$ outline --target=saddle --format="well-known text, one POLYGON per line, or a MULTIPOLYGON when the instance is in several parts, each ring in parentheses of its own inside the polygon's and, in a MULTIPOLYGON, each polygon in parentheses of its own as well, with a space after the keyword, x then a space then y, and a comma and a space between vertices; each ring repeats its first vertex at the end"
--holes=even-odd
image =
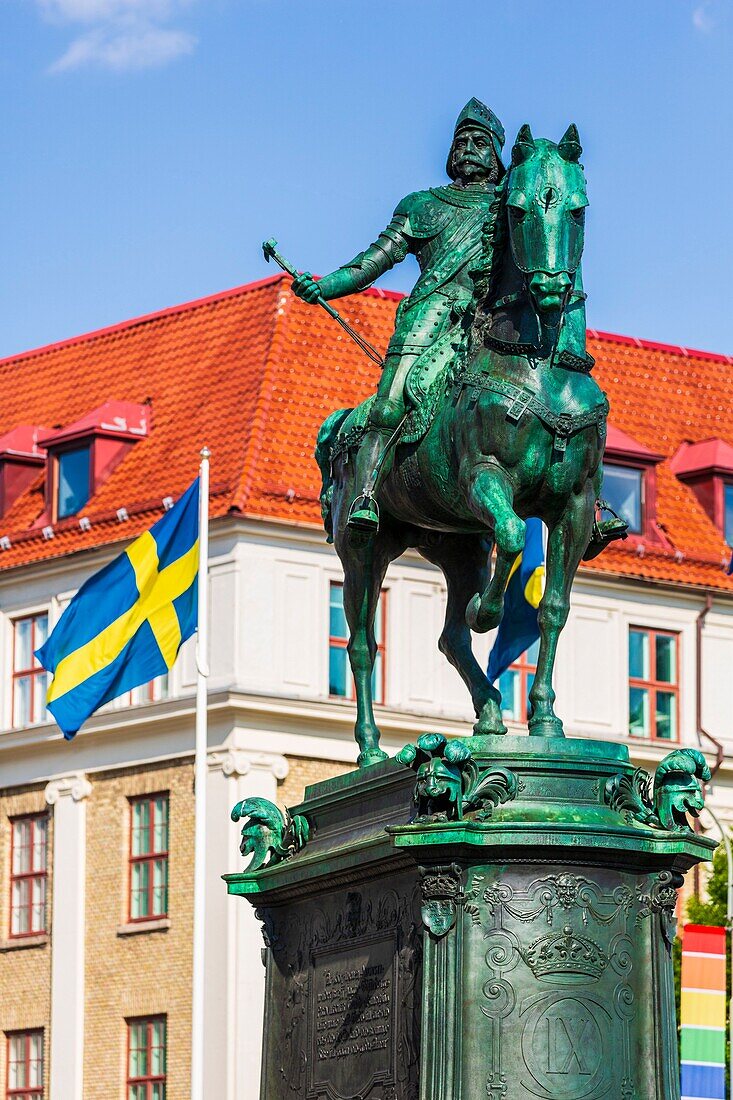
MULTIPOLYGON (((429 430, 437 411, 441 399, 446 393, 452 380, 451 368, 463 341, 463 331, 455 325, 441 337, 417 359, 410 369, 405 384, 408 412, 395 445, 419 442, 429 430)), ((334 441, 331 453, 332 464, 340 456, 357 448, 365 434, 375 395, 370 395, 367 399, 354 408, 343 421, 334 441)))

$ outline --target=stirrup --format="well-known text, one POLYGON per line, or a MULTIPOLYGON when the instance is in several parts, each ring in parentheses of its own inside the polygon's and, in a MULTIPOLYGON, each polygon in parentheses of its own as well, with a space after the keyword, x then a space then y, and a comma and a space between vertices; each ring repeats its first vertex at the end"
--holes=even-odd
POLYGON ((366 491, 354 499, 350 507, 346 526, 377 533, 379 526, 379 506, 371 492, 366 491), (361 504, 361 507, 356 507, 361 504))
POLYGON ((613 519, 599 521, 596 514, 590 541, 583 556, 583 561, 589 561, 596 557, 612 542, 619 539, 626 539, 629 528, 628 523, 619 517, 617 513, 603 500, 596 501, 599 512, 609 511, 613 519))

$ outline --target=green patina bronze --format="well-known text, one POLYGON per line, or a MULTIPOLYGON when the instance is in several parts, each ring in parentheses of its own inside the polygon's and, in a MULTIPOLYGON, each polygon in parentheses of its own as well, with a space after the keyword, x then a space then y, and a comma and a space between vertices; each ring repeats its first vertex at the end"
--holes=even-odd
POLYGON ((499 625, 510 570, 524 543, 525 519, 537 515, 548 527, 546 590, 539 609, 540 645, 537 671, 530 694, 532 735, 563 736, 562 723, 554 711, 553 670, 558 639, 568 615, 570 590, 578 565, 627 529, 618 519, 599 522, 601 471, 608 403, 590 373, 594 363, 585 346, 585 301, 580 270, 587 198, 578 132, 572 124, 558 143, 534 138, 526 125, 519 132, 506 174, 497 159, 504 132, 489 110, 472 100, 460 117, 449 159, 454 184, 410 196, 400 204, 389 228, 367 252, 317 284, 304 275, 293 286, 307 301, 360 289, 412 249, 423 271, 412 294, 401 304, 378 392, 364 407, 334 413, 321 428, 316 453, 323 475, 322 512, 345 570, 344 605, 350 632, 349 654, 357 692, 356 734, 362 766, 384 758, 372 706, 371 679, 375 655, 374 616, 387 565, 411 546, 444 571, 448 589, 446 620, 439 646, 467 683, 476 710, 476 734, 505 734, 499 695, 473 656, 469 631, 485 632, 499 625))
MULTIPOLYGON (((699 781, 709 775, 702 753, 677 749, 660 763, 654 779, 630 765, 626 746, 574 739, 475 736, 469 746, 430 732, 390 761, 310 787, 292 819, 307 819, 310 837, 300 851, 275 865, 225 876, 229 892, 253 903, 268 945, 262 1100, 594 1100, 680 1100, 672 956, 677 894, 685 870, 709 856, 716 843, 691 831, 683 813, 703 805, 699 781)), ((271 838, 261 812, 245 831, 261 828, 265 847, 271 838)))
MULTIPOLYGON (((243 823, 240 851, 253 859, 245 872, 225 876, 229 892, 249 899, 264 927, 267 971, 262 1100, 680 1100, 672 958, 677 893, 685 871, 711 855, 716 843, 691 830, 711 774, 701 751, 677 747, 659 763, 654 776, 631 764, 627 746, 566 737, 553 708, 552 669, 577 566, 626 530, 618 518, 603 521, 599 492, 608 403, 591 375, 580 267, 587 200, 578 133, 571 125, 557 144, 520 129, 507 172, 500 163, 504 131, 491 111, 473 99, 460 115, 447 164, 451 185, 409 195, 375 245, 320 282, 299 275, 293 285, 304 300, 319 303, 361 289, 411 250, 420 261, 421 279, 399 310, 378 393, 361 407, 332 414, 321 428, 317 448, 325 523, 344 565, 350 658, 357 689, 358 769, 307 789, 303 803, 287 812, 260 798, 238 803, 232 816, 243 823), (447 576, 447 614, 439 645, 469 687, 477 716, 473 735, 461 740, 426 731, 389 762, 381 749, 371 699, 375 610, 387 564, 413 546, 447 576), (505 587, 531 515, 548 525, 547 586, 539 610, 540 654, 531 696, 530 737, 504 736, 499 697, 471 652, 471 629, 485 632, 500 622, 505 587)), ((266 253, 288 268, 269 241, 266 253)))

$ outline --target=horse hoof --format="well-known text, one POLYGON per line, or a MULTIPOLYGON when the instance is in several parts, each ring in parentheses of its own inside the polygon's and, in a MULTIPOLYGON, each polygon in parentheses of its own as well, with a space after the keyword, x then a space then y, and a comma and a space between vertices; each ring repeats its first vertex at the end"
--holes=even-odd
POLYGON ((485 633, 498 626, 503 614, 503 605, 495 609, 488 608, 482 604, 481 594, 476 594, 468 604, 465 617, 467 625, 474 633, 485 633))
POLYGON ((361 751, 357 759, 357 764, 359 768, 364 768, 380 762, 389 758, 387 753, 378 748, 361 751))
POLYGON ((537 736, 561 738, 565 737, 562 721, 555 716, 550 717, 544 717, 530 718, 528 724, 529 734, 532 736, 537 736))
POLYGON ((476 593, 470 601, 466 610, 465 619, 469 629, 476 633, 481 633, 485 631, 480 622, 481 608, 481 599, 480 594, 476 593))
POLYGON ((498 724, 487 719, 479 718, 472 729, 475 736, 489 736, 506 735, 508 731, 502 721, 498 724))

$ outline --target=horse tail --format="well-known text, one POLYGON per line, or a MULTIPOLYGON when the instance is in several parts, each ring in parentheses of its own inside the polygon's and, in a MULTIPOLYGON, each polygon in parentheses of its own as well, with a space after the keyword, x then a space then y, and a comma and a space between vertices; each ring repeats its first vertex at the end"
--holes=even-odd
POLYGON ((352 410, 348 409, 340 409, 330 414, 319 428, 315 450, 315 458, 321 472, 322 484, 320 499, 322 518, 329 542, 333 542, 333 527, 331 511, 331 505, 334 487, 331 466, 331 459, 333 448, 342 425, 352 410))

